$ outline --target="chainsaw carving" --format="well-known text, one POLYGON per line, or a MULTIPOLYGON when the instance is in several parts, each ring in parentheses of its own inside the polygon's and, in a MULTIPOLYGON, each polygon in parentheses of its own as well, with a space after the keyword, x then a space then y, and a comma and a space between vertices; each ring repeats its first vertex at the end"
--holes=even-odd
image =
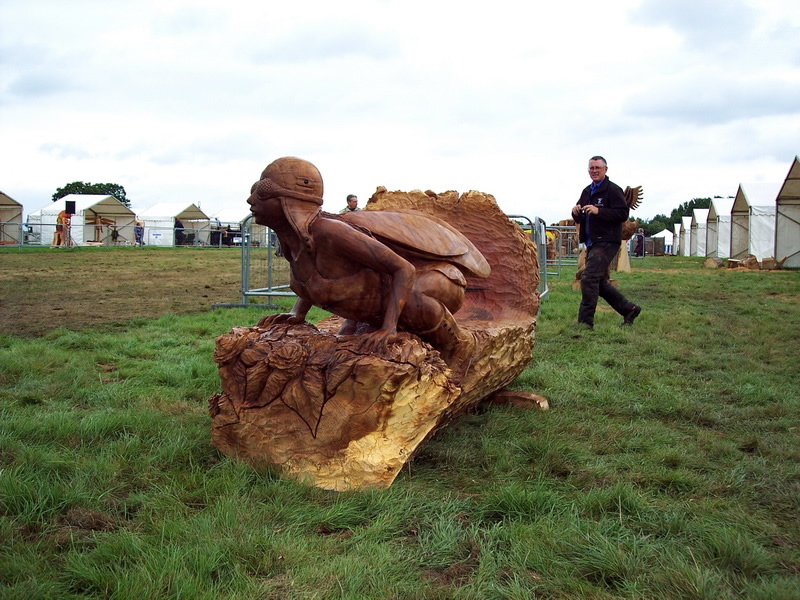
POLYGON ((352 211, 343 215, 332 215, 321 211, 323 187, 320 173, 310 162, 288 157, 271 163, 253 187, 248 201, 256 222, 269 227, 278 234, 284 254, 291 266, 291 289, 299 296, 291 312, 267 317, 258 324, 263 327, 280 323, 304 323, 309 308, 316 305, 344 318, 339 334, 363 333, 362 349, 369 351, 396 341, 398 328, 418 335, 433 345, 451 366, 469 352, 475 340, 459 327, 453 316, 464 302, 467 275, 485 278, 492 272, 484 257, 465 236, 442 220, 419 212, 383 211, 352 211))
POLYGON ((531 357, 537 298, 538 267, 533 243, 498 209, 492 197, 472 191, 459 197, 456 193, 387 192, 380 187, 364 210, 335 216, 321 211, 323 188, 321 175, 313 165, 297 158, 282 158, 267 166, 248 199, 255 221, 274 230, 291 268, 291 286, 298 298, 290 313, 264 317, 255 327, 238 328, 218 339, 215 361, 219 364, 224 393, 211 398, 212 440, 223 453, 270 465, 321 487, 338 490, 388 486, 422 441, 461 412, 510 382, 524 369, 531 357), (304 322, 308 311, 315 304, 337 315, 315 327, 304 322))

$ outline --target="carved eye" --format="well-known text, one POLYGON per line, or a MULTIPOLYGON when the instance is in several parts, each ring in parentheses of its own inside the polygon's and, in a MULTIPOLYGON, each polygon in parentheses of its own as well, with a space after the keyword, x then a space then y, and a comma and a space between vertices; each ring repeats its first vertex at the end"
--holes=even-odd
POLYGON ((265 200, 270 198, 274 196, 275 189, 273 185, 271 180, 265 179, 266 180, 261 180, 254 185, 255 190, 259 198, 260 199, 265 200))

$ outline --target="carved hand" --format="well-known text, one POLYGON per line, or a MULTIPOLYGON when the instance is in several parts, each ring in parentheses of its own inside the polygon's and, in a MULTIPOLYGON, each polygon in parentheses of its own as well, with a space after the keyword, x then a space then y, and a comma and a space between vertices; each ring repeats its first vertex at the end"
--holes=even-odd
POLYGON ((263 328, 267 328, 273 325, 280 324, 300 324, 305 321, 305 317, 293 314, 294 313, 281 313, 279 314, 267 315, 258 322, 257 326, 263 328))

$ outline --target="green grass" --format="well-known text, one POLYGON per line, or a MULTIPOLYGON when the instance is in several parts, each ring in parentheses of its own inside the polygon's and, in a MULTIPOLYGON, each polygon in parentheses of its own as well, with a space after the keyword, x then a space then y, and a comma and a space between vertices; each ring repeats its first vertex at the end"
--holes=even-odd
POLYGON ((139 599, 366 598, 440 599, 543 598, 800 598, 800 387, 796 382, 800 340, 800 273, 704 271, 698 259, 662 258, 634 262, 634 273, 619 275, 620 290, 645 309, 633 328, 618 328, 619 316, 601 306, 593 332, 574 329, 579 297, 568 276, 554 282, 541 311, 533 362, 512 386, 546 395, 552 407, 544 412, 486 405, 463 416, 428 442, 388 491, 335 494, 307 487, 221 456, 210 444, 206 400, 221 387, 212 358, 214 337, 260 318, 257 309, 218 310, 196 315, 133 320, 124 326, 76 333, 60 328, 37 340, 0 335, 0 598, 51 599, 90 598, 139 599))

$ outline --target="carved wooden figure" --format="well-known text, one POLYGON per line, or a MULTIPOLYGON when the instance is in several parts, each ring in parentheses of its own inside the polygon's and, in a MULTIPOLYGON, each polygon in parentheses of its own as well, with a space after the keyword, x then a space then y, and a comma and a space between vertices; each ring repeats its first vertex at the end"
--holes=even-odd
POLYGON ((255 327, 237 328, 217 340, 216 355, 224 391, 210 400, 213 443, 224 453, 274 467, 323 488, 340 490, 388 486, 422 441, 458 414, 514 379, 530 361, 534 337, 538 275, 535 245, 498 209, 492 197, 481 194, 389 193, 380 187, 364 210, 335 216, 321 211, 323 184, 318 170, 305 160, 287 157, 269 164, 247 199, 256 222, 275 230, 291 269, 291 287, 299 297, 290 313, 265 317, 255 327), (306 313, 314 304, 338 315, 315 326, 305 323, 306 313))

